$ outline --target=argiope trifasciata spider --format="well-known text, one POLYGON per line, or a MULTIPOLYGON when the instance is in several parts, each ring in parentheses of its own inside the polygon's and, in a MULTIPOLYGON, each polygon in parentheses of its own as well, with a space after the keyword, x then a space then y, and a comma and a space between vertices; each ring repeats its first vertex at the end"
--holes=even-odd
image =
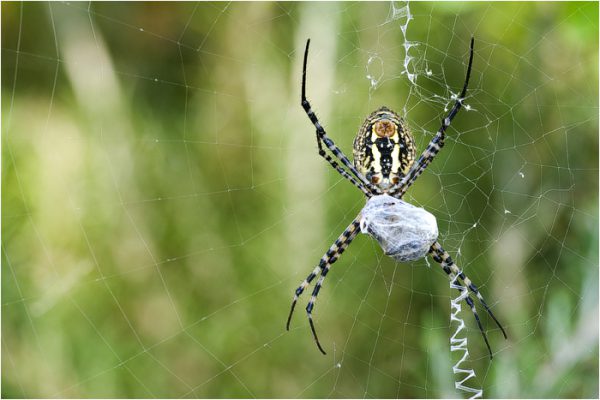
MULTIPOLYGON (((306 70, 310 38, 307 42, 304 55, 301 94, 301 104, 307 115, 315 127, 319 154, 339 173, 364 193, 369 202, 378 197, 380 205, 392 207, 401 203, 406 205, 401 198, 438 153, 444 144, 445 132, 461 108, 466 94, 472 66, 474 38, 470 44, 470 53, 464 86, 453 107, 445 118, 436 134, 419 158, 415 160, 416 151, 413 138, 404 120, 396 113, 384 106, 369 115, 362 125, 354 141, 354 165, 327 135, 306 98, 306 70), (326 150, 332 152, 333 158, 326 150)), ((364 229, 362 211, 350 224, 323 256, 317 266, 300 285, 296 290, 286 327, 289 331, 290 321, 298 298, 317 276, 319 276, 306 309, 313 336, 320 351, 325 354, 316 334, 312 317, 312 313, 317 296, 331 267, 339 258, 360 231, 364 229)), ((399 250, 384 249, 389 256, 401 261, 419 259, 428 253, 442 268, 449 276, 453 283, 460 282, 461 292, 467 287, 475 295, 506 338, 507 334, 488 306, 477 288, 453 261, 437 240, 437 227, 433 217, 435 237, 426 244, 425 250, 418 254, 413 252, 408 256, 399 254, 399 250)), ((491 357, 492 352, 472 298, 468 294, 464 299, 473 313, 491 357)), ((404 218, 400 213, 393 216, 396 220, 404 218)), ((379 237, 369 230, 370 234, 382 243, 379 237)))

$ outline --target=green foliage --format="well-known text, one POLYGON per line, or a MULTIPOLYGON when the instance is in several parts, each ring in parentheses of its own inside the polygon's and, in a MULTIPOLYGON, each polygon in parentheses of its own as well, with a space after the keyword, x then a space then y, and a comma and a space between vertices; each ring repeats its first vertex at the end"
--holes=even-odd
POLYGON ((412 16, 407 32, 419 87, 412 87, 402 69, 405 58, 402 18, 390 18, 402 3, 89 3, 3 3, 2 17, 2 397, 458 397, 451 368, 457 357, 449 352, 451 291, 445 274, 432 260, 396 265, 367 237, 360 235, 330 271, 315 309, 316 326, 328 355, 323 357, 314 346, 303 309, 309 293, 300 300, 289 332, 284 331, 287 312, 295 288, 365 203, 359 192, 328 167, 317 153, 313 128, 300 107, 301 56, 307 36, 312 39, 307 93, 330 135, 347 154, 363 117, 384 104, 405 115, 421 151, 430 139, 463 80, 470 36, 476 36, 473 74, 465 109, 455 119, 442 152, 409 192, 406 199, 437 215, 442 243, 481 290, 510 335, 506 342, 490 318, 482 317, 496 355, 491 363, 468 307, 462 307, 476 379, 487 397, 598 397, 598 4, 593 2, 523 3, 446 2, 409 4, 412 16), (367 74, 380 79, 371 87, 367 74))

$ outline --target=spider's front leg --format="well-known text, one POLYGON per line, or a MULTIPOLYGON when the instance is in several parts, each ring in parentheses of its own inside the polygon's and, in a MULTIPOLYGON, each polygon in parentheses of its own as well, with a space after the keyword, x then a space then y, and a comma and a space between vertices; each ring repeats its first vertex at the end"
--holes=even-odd
POLYGON ((452 121, 461 108, 466 94, 471 72, 473 57, 474 38, 472 36, 470 44, 470 53, 468 66, 465 80, 463 88, 454 105, 447 116, 443 120, 440 128, 425 150, 400 182, 389 190, 388 194, 401 199, 405 193, 409 188, 428 166, 444 145, 445 131, 450 125, 452 121))
POLYGON ((332 264, 336 262, 342 254, 359 232, 359 217, 357 217, 336 240, 326 253, 322 257, 318 265, 307 277, 296 290, 287 321, 286 328, 288 330, 295 306, 299 297, 320 272, 320 275, 307 306, 306 309, 312 333, 318 348, 324 354, 326 354, 321 345, 318 339, 312 318, 312 313, 316 300, 318 294, 325 278, 332 264))
POLYGON ((327 135, 325 130, 319 121, 310 104, 306 97, 306 75, 307 63, 310 40, 308 38, 305 50, 303 64, 301 95, 301 104, 309 119, 315 127, 319 153, 335 170, 361 190, 367 197, 371 197, 373 193, 381 193, 381 191, 370 183, 355 167, 345 154, 341 150, 327 135), (355 179, 326 152, 324 146, 357 178, 355 179))
MULTIPOLYGON (((476 286, 471 281, 458 267, 447 252, 442 247, 439 242, 435 242, 430 249, 430 254, 434 260, 440 264, 442 268, 448 275, 453 283, 456 284, 460 278, 464 285, 473 293, 474 293, 489 315, 495 322, 502 332, 505 339, 507 339, 507 335, 500 323, 490 309, 476 286)), ((486 335, 484 331, 478 314, 473 301, 470 296, 467 295, 465 300, 473 313, 480 331, 481 332, 487 347, 491 358, 493 358, 493 354, 486 335)), ((463 291, 466 289, 462 288, 458 290, 463 291)))

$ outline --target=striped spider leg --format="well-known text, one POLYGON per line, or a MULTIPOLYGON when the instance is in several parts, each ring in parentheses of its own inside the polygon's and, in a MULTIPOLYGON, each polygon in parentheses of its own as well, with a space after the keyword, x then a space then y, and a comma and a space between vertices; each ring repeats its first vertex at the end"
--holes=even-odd
POLYGON ((306 310, 312 333, 317 346, 322 353, 326 354, 321 345, 318 339, 312 317, 312 312, 319 292, 332 264, 336 262, 360 231, 359 228, 359 221, 360 215, 352 221, 352 222, 336 240, 326 253, 322 257, 318 265, 307 277, 296 290, 295 293, 286 325, 288 331, 290 323, 295 306, 299 297, 310 284, 316 276, 320 275, 314 288, 310 299, 307 305, 306 310))
MULTIPOLYGON (((507 335, 500 323, 490 309, 478 289, 464 273, 458 267, 447 252, 442 247, 438 241, 431 246, 430 254, 434 261, 438 262, 451 279, 452 283, 460 287, 459 291, 462 292, 464 290, 463 286, 467 287, 472 293, 474 293, 489 315, 495 322, 503 334, 505 339, 507 339, 507 335), (463 281, 461 285, 459 279, 463 281)), ((483 328, 478 314, 473 301, 468 294, 465 299, 465 300, 473 313, 480 331, 484 339, 491 359, 493 358, 493 354, 485 332, 483 328)))
POLYGON ((318 147, 319 151, 319 155, 326 159, 331 166, 339 173, 362 191, 367 197, 371 197, 375 193, 381 193, 381 191, 366 179, 356 168, 348 158, 327 135, 325 130, 320 123, 309 102, 306 97, 306 73, 309 47, 310 43, 310 39, 308 39, 306 45, 303 62, 301 97, 301 104, 308 117, 315 127, 318 147), (323 145, 332 152, 335 157, 359 180, 357 181, 345 170, 334 161, 324 150, 323 145))
POLYGON ((470 77, 474 51, 474 37, 472 37, 470 43, 470 53, 466 76, 463 88, 454 105, 447 116, 442 121, 441 126, 432 140, 416 162, 412 166, 409 172, 403 178, 400 182, 389 190, 388 194, 401 199, 408 189, 428 166, 444 145, 445 131, 450 125, 452 121, 462 107, 462 103, 466 95, 468 84, 470 77))
MULTIPOLYGON (((302 107, 315 128, 319 154, 341 175, 362 191, 365 196, 369 198, 376 194, 382 193, 380 189, 366 179, 356 168, 347 157, 327 135, 306 97, 306 72, 310 39, 307 39, 303 62, 301 97, 301 103, 302 107), (331 152, 335 158, 326 152, 325 148, 331 152), (338 160, 343 166, 339 165, 338 160)), ((317 266, 307 277, 296 290, 290 310, 286 325, 286 329, 288 330, 298 298, 317 276, 319 277, 306 308, 308 318, 312 333, 317 346, 322 353, 326 354, 318 339, 312 317, 312 313, 318 294, 331 267, 350 244, 359 232, 359 217, 355 218, 323 256, 317 266)))

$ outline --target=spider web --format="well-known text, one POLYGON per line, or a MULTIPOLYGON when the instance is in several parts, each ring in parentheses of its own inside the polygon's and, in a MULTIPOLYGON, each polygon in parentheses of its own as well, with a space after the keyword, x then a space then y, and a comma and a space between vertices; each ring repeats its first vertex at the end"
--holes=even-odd
POLYGON ((468 307, 461 307, 470 354, 464 365, 476 372, 469 386, 482 388, 486 397, 598 397, 598 3, 201 3, 2 3, 2 397, 462 397, 451 368, 461 357, 450 351, 450 339, 456 329, 449 304, 457 295, 441 268, 429 259, 401 265, 384 256, 373 240, 360 234, 330 271, 313 313, 327 357, 317 351, 302 308, 310 295, 301 298, 288 333, 284 321, 295 288, 364 205, 364 197, 318 157, 313 128, 299 106, 301 59, 306 38, 311 37, 307 94, 330 136, 349 155, 355 133, 365 116, 383 104, 404 115, 422 152, 463 85, 470 35, 476 36, 473 72, 465 105, 448 130, 445 147, 404 198, 437 216, 442 245, 477 286, 509 333, 507 341, 481 308, 479 312, 496 356, 491 361, 468 307))

